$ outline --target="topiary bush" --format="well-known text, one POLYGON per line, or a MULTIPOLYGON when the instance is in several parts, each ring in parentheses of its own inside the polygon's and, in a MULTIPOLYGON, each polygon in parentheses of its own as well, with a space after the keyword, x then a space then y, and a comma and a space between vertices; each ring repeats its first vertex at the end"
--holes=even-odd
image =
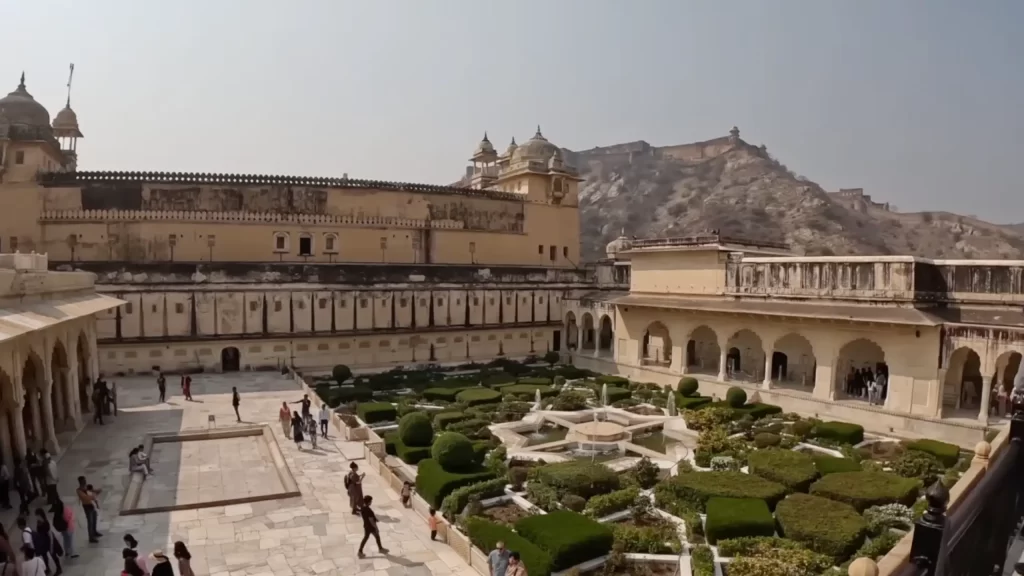
POLYGON ((858 444, 864 440, 864 430, 862 426, 855 424, 843 422, 831 421, 817 424, 814 428, 813 433, 815 437, 828 439, 834 441, 852 445, 858 444))
POLYGON ((681 500, 692 506, 697 510, 703 512, 709 499, 714 497, 737 498, 754 498, 764 500, 771 510, 788 493, 785 486, 762 478, 756 475, 733 471, 711 472, 694 472, 677 475, 660 484, 658 488, 662 488, 672 493, 681 500))
POLYGON ((497 403, 501 401, 502 396, 502 392, 488 388, 482 387, 476 387, 459 391, 454 398, 458 401, 470 406, 474 406, 491 403, 497 403))
POLYGON ((503 385, 507 385, 514 384, 517 378, 505 372, 500 372, 488 376, 482 379, 482 385, 490 387, 497 387, 503 385))
POLYGON ((864 542, 867 530, 866 522, 860 514, 851 506, 824 498, 799 493, 791 495, 777 505, 775 516, 781 533, 785 537, 801 543, 816 552, 832 557, 838 562, 842 562, 857 550, 864 542))
POLYGON ((571 494, 567 494, 561 498, 561 505, 568 510, 579 513, 583 511, 586 506, 587 502, 584 498, 571 494))
POLYGON ((431 447, 431 456, 444 470, 452 472, 461 472, 471 469, 476 461, 476 456, 473 444, 466 436, 455 432, 445 432, 438 436, 431 447))
POLYGON ((560 510, 556 510, 544 515, 529 516, 518 521, 515 525, 516 532, 551 555, 553 570, 562 570, 605 554, 611 549, 614 537, 610 528, 578 513, 560 510))
POLYGON ((838 472, 824 476, 810 487, 811 494, 846 503, 861 511, 873 506, 897 503, 909 506, 913 504, 917 497, 920 486, 919 480, 905 478, 886 472, 863 471, 859 472, 838 472))
POLYGON ((624 377, 607 375, 600 375, 595 378, 596 383, 599 385, 606 384, 609 386, 617 386, 624 387, 629 386, 630 383, 628 379, 624 377))
MULTIPOLYGON (((632 393, 629 389, 609 386, 607 389, 607 399, 609 404, 631 398, 632 393)), ((598 391, 598 395, 600 395, 601 391, 598 391)))
POLYGON ((430 446, 407 446, 401 439, 398 434, 390 436, 394 452, 392 453, 406 463, 414 465, 423 460, 430 458, 430 454, 431 450, 430 446))
POLYGON ((507 549, 518 551, 527 572, 530 576, 549 576, 552 571, 552 560, 550 554, 515 532, 507 526, 489 521, 480 517, 473 517, 466 520, 466 529, 467 535, 474 546, 485 551, 490 551, 494 549, 499 541, 504 543, 507 549))
POLYGON ((545 353, 542 360, 552 366, 559 361, 561 357, 559 353, 554 351, 550 351, 545 353))
POLYGON ((552 379, 544 377, 524 377, 517 380, 517 384, 528 386, 550 386, 552 383, 552 379))
POLYGON ((518 383, 502 387, 500 390, 500 394, 510 394, 520 399, 533 400, 536 395, 536 391, 539 390, 542 398, 547 398, 559 395, 559 391, 547 385, 518 383))
POLYGON ((380 422, 389 422, 397 419, 397 410, 395 406, 390 403, 384 402, 369 402, 367 403, 360 403, 357 407, 356 413, 362 421, 368 424, 380 422))
POLYGON ((915 478, 920 480, 925 487, 934 483, 943 473, 944 469, 936 457, 926 451, 909 450, 888 464, 892 472, 904 478, 915 478))
POLYGON ((727 404, 733 408, 740 408, 746 403, 747 395, 743 389, 738 387, 731 387, 727 390, 726 399, 727 404))
POLYGON ((697 394, 699 387, 699 383, 694 377, 682 377, 678 383, 677 390, 680 395, 684 397, 692 397, 697 394))
POLYGON ((778 446, 781 442, 781 437, 777 434, 766 432, 762 432, 755 434, 754 439, 755 446, 759 449, 761 449, 778 446))
POLYGON ((332 370, 332 376, 335 381, 338 385, 341 385, 352 376, 352 373, 348 366, 344 365, 336 365, 332 370))
POLYGON ((482 500, 504 495, 505 481, 502 477, 461 487, 455 490, 445 497, 439 510, 448 521, 454 521, 457 516, 462 513, 472 497, 476 497, 482 500))
POLYGON ((436 387, 432 388, 428 388, 422 392, 424 399, 434 401, 455 402, 457 394, 462 390, 467 388, 451 387, 436 387))
POLYGON ((443 431, 451 424, 465 421, 471 418, 470 416, 462 412, 442 412, 434 415, 433 422, 433 427, 438 431, 443 431))
POLYGON ((709 544, 716 544, 720 539, 729 538, 764 536, 773 536, 775 532, 775 521, 764 500, 752 499, 720 498, 716 497, 709 500, 707 504, 707 515, 704 528, 706 537, 709 544))
POLYGON ((373 396, 372 390, 363 386, 337 386, 321 385, 316 388, 317 393, 323 401, 327 403, 331 408, 336 408, 342 404, 355 401, 358 402, 368 402, 372 400, 373 396))
POLYGON ((639 489, 635 487, 631 487, 621 490, 619 490, 606 494, 595 496, 587 501, 584 511, 585 514, 593 518, 600 518, 629 508, 640 493, 639 489))
POLYGON ((805 439, 811 435, 814 426, 812 422, 804 420, 794 422, 791 426, 791 430, 792 434, 802 439, 805 439))
POLYGON ((929 439, 922 439, 907 443, 905 447, 909 450, 923 452, 934 456, 944 467, 949 468, 955 466, 960 458, 960 448, 956 445, 929 439))
POLYGON ((422 412, 414 412, 406 415, 399 421, 398 432, 398 437, 405 446, 416 447, 430 446, 433 438, 433 429, 429 416, 422 412))
POLYGON ((417 491, 431 507, 440 508, 445 498, 458 488, 490 480, 495 477, 493 473, 485 469, 481 468, 464 472, 454 472, 445 470, 434 460, 430 458, 420 461, 417 468, 416 487, 417 491))
POLYGON ((681 410, 696 410, 711 403, 713 399, 709 397, 695 396, 685 397, 677 395, 676 400, 677 407, 681 410))
POLYGON ((515 491, 521 491, 528 477, 528 469, 521 466, 511 466, 508 470, 508 480, 515 491))
POLYGON ((568 461, 549 464, 540 467, 535 470, 535 481, 547 485, 555 489, 560 495, 573 494, 586 498, 608 493, 620 489, 621 479, 615 472, 602 464, 583 461, 568 461))
POLYGON ((842 458, 823 455, 817 455, 813 457, 816 469, 818 470, 820 476, 841 472, 855 472, 863 470, 860 463, 850 458, 842 458))
POLYGON ((752 452, 748 457, 748 464, 750 473, 783 485, 791 491, 805 493, 818 476, 813 459, 810 455, 790 450, 771 449, 752 452))

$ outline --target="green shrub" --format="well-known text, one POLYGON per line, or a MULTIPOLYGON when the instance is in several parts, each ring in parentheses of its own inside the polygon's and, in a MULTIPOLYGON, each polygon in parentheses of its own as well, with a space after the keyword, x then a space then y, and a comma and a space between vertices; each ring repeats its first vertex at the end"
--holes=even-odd
POLYGON ((336 365, 332 370, 332 376, 337 384, 341 385, 352 376, 352 373, 348 366, 342 365, 336 365))
POLYGON ((486 428, 490 423, 489 421, 481 418, 470 418, 470 419, 457 422, 448 425, 446 431, 459 433, 469 437, 489 437, 489 432, 485 432, 484 436, 480 435, 481 430, 486 428))
POLYGON ((777 446, 781 443, 781 437, 777 434, 766 432, 762 432, 754 435, 754 442, 756 447, 760 449, 777 446))
POLYGON ((353 402, 367 402, 372 400, 373 396, 372 390, 363 386, 340 386, 318 385, 316 391, 320 398, 328 404, 330 408, 335 408, 342 404, 353 402))
POLYGON ((824 455, 815 455, 813 458, 815 466, 821 476, 841 472, 856 472, 862 469, 860 463, 850 458, 842 458, 824 455))
POLYGON ((495 374, 489 375, 482 380, 482 385, 490 387, 497 387, 503 385, 513 384, 517 381, 515 377, 505 372, 500 372, 495 374))
POLYGON ((629 385, 630 383, 628 379, 620 376, 600 375, 595 378, 596 383, 599 385, 606 384, 609 386, 619 386, 624 387, 629 385))
POLYGON ((685 397, 677 395, 676 400, 677 407, 681 410, 696 410, 710 403, 714 400, 709 397, 695 396, 685 397))
POLYGON ((521 385, 544 386, 549 386, 553 383, 551 378, 535 377, 525 377, 517 379, 517 383, 521 385))
POLYGON ((505 481, 502 477, 461 487, 451 492, 443 501, 439 509, 443 516, 450 521, 454 521, 456 516, 462 513, 472 497, 476 497, 483 500, 504 495, 505 481))
POLYGON ((726 397, 726 401, 728 405, 734 408, 740 408, 746 403, 747 395, 743 389, 738 387, 731 387, 727 390, 726 397))
POLYGON ((813 458, 806 454, 790 450, 772 449, 753 452, 748 457, 748 464, 750 473, 783 485, 791 491, 800 492, 806 492, 818 475, 813 458))
POLYGON ((722 425, 731 421, 733 416, 733 410, 725 408, 706 408, 704 409, 688 411, 683 417, 689 429, 699 431, 705 431, 722 425))
POLYGON ((462 487, 493 479, 495 474, 482 468, 459 473, 444 470, 434 459, 426 459, 419 462, 416 480, 416 487, 417 491, 431 507, 440 508, 444 499, 455 490, 462 487))
POLYGON ((521 490, 528 477, 528 469, 522 466, 510 466, 507 474, 509 482, 516 491, 521 490))
POLYGON ((717 545, 720 556, 730 558, 741 556, 758 556, 768 549, 806 549, 804 545, 793 540, 772 536, 756 536, 725 539, 720 539, 717 545))
POLYGON ((814 426, 812 422, 805 420, 795 421, 791 426, 791 430, 792 434, 802 439, 809 437, 813 430, 814 426))
POLYGON ((699 387, 699 383, 694 377, 682 377, 679 382, 677 388, 678 393, 683 397, 692 397, 697 394, 699 387))
POLYGON ((553 487, 537 482, 530 482, 527 484, 526 499, 544 510, 552 510, 556 509, 559 502, 557 491, 553 487))
POLYGON ((800 576, 824 574, 831 576, 845 575, 846 571, 836 572, 832 570, 834 563, 833 558, 802 548, 759 548, 757 555, 736 557, 728 565, 728 576, 800 576))
POLYGON ((544 362, 552 366, 560 360, 561 356, 558 352, 552 351, 548 351, 550 352, 545 353, 542 358, 544 362))
POLYGON ((618 387, 609 386, 606 391, 607 393, 607 400, 609 404, 631 398, 632 393, 629 389, 618 387))
POLYGON ((859 548, 864 542, 867 528, 865 520, 853 507, 824 498, 798 493, 789 496, 779 504, 776 510, 776 519, 783 536, 804 544, 813 551, 829 556, 840 562, 844 560, 859 548))
POLYGON ((819 423, 814 427, 813 436, 852 445, 862 442, 864 438, 864 430, 862 426, 855 424, 843 422, 832 421, 819 423))
POLYGON ((414 412, 406 415, 399 421, 398 432, 398 436, 405 445, 411 447, 415 447, 430 446, 433 439, 433 428, 428 415, 422 412, 414 412))
POLYGON ((685 502, 702 512, 706 509, 706 502, 713 497, 738 498, 753 498, 765 500, 771 510, 786 494, 787 490, 785 486, 762 478, 758 476, 735 471, 697 472, 681 474, 671 478, 661 484, 685 502))
POLYGON ((909 450, 924 452, 933 456, 944 466, 948 468, 955 466, 960 458, 960 448, 956 445, 929 439, 921 439, 906 444, 906 448, 909 450))
POLYGON ((595 496, 612 492, 620 488, 621 478, 608 467, 601 464, 584 461, 568 461, 549 464, 540 467, 535 470, 536 480, 557 490, 559 494, 574 494, 588 499, 595 496))
POLYGON ((640 493, 639 489, 634 487, 624 489, 605 494, 595 496, 588 500, 585 507, 584 512, 587 516, 594 518, 600 518, 629 508, 640 493))
POLYGON ((426 400, 438 401, 455 402, 458 393, 465 388, 457 388, 436 387, 432 388, 428 388, 421 393, 426 400))
POLYGON ((849 504, 860 512, 870 507, 893 503, 912 505, 916 499, 920 485, 919 480, 903 478, 891 473, 863 471, 859 472, 837 472, 823 477, 811 486, 810 494, 849 504))
POLYGON ((577 513, 583 512, 584 508, 586 507, 587 501, 582 497, 571 494, 567 494, 561 498, 561 504, 564 508, 577 513))
POLYGON ((357 407, 357 414, 365 423, 370 424, 380 422, 385 422, 397 420, 397 410, 395 406, 390 403, 384 402, 369 402, 367 403, 360 403, 357 407))
POLYGON ((551 555, 553 569, 562 570, 607 553, 611 548, 613 541, 613 534, 610 528, 580 514, 568 511, 556 510, 544 515, 529 516, 518 521, 515 525, 516 532, 546 551, 551 555))
POLYGON ((555 370, 556 374, 566 379, 580 379, 589 377, 593 375, 589 370, 582 369, 572 365, 565 365, 567 366, 562 366, 555 370))
POLYGON ((497 403, 501 401, 502 393, 498 391, 482 387, 476 387, 459 391, 456 396, 456 400, 464 403, 469 406, 473 406, 490 403, 497 403))
POLYGON ((773 415, 782 413, 782 409, 780 406, 762 403, 750 403, 736 409, 741 413, 748 414, 755 420, 758 420, 773 415))
POLYGON ((769 433, 777 435, 783 433, 783 424, 779 422, 771 422, 766 424, 757 424, 753 426, 754 433, 769 433))
POLYGON ((444 470, 452 472, 462 472, 473 468, 476 458, 473 443, 464 435, 454 432, 446 432, 439 435, 432 445, 431 452, 432 459, 438 463, 444 470))
POLYGON ((571 390, 560 393, 556 396, 551 404, 551 409, 557 411, 575 411, 587 408, 587 397, 583 392, 571 390))
POLYGON ((913 450, 909 450, 889 463, 892 472, 904 478, 915 478, 921 480, 923 486, 928 486, 934 483, 943 473, 943 466, 934 456, 926 452, 913 450))
POLYGON ((709 544, 715 544, 719 539, 755 536, 772 536, 775 532, 775 523, 772 514, 764 500, 754 499, 720 498, 715 497, 709 500, 707 504, 707 516, 705 524, 705 534, 709 544))
POLYGON ((531 400, 535 399, 536 391, 540 390, 542 399, 556 396, 560 393, 550 386, 546 385, 517 383, 512 385, 505 386, 500 389, 501 394, 510 394, 519 398, 525 398, 531 400))
POLYGON ((499 541, 504 542, 507 549, 519 552, 521 559, 525 566, 527 573, 531 576, 549 576, 552 571, 552 560, 550 554, 521 536, 505 525, 494 523, 479 517, 473 517, 466 520, 466 533, 473 545, 487 553, 495 548, 499 541))
POLYGON ((435 415, 433 419, 433 427, 438 431, 444 431, 450 424, 464 421, 470 418, 470 416, 462 412, 442 412, 435 415))
POLYGON ((474 467, 483 464, 487 455, 491 448, 490 442, 485 440, 481 440, 472 442, 473 458, 472 464, 474 467))
POLYGON ((704 545, 700 545, 691 549, 691 558, 692 576, 714 576, 715 572, 714 565, 714 554, 708 546, 704 545))

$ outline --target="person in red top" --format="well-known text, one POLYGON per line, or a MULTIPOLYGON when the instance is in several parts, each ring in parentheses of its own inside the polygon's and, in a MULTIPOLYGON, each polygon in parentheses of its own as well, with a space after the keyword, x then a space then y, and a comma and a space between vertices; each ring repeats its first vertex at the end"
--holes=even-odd
POLYGON ((191 392, 192 380, 190 376, 185 376, 184 379, 183 393, 187 401, 191 401, 193 400, 191 392))

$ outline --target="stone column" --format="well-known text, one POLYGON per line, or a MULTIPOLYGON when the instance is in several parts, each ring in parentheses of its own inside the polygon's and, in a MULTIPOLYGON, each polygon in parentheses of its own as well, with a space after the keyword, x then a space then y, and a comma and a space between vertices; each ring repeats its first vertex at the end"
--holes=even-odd
POLYGON ((23 410, 24 404, 20 402, 11 403, 10 410, 11 431, 13 435, 12 442, 14 451, 17 458, 22 459, 24 458, 28 450, 25 434, 25 430, 23 416, 23 410))
POLYGON ((772 359, 771 355, 766 353, 764 363, 764 378, 762 384, 762 389, 770 389, 772 381, 772 375, 771 371, 772 365, 772 359))
POLYGON ((980 403, 980 408, 978 418, 979 422, 984 425, 988 425, 989 421, 989 411, 991 400, 991 386, 983 380, 982 385, 982 389, 980 403))
POLYGON ((42 394, 42 424, 44 429, 45 439, 45 445, 51 454, 56 454, 60 448, 57 442, 57 436, 54 423, 53 403, 51 399, 54 383, 51 379, 44 382, 42 394))
POLYGON ((720 346, 719 369, 718 380, 722 381, 726 381, 727 371, 727 350, 724 346, 720 346))
POLYGON ((98 351, 95 330, 95 326, 94 324, 88 334, 89 359, 88 364, 90 383, 90 388, 88 391, 91 395, 91 384, 96 382, 99 376, 98 357, 98 351))
POLYGON ((63 429, 64 417, 65 409, 64 411, 65 394, 66 370, 62 369, 58 369, 58 371, 53 375, 54 379, 51 389, 51 393, 47 398, 52 404, 55 429, 63 429))
POLYGON ((44 440, 43 435, 40 416, 40 406, 38 389, 34 386, 27 387, 28 397, 28 404, 31 415, 31 427, 34 443, 38 445, 32 446, 33 450, 38 450, 41 446, 42 441, 44 440))
POLYGON ((80 404, 79 389, 78 371, 74 369, 70 369, 67 388, 69 397, 69 411, 68 418, 72 423, 75 430, 81 429, 82 425, 82 408, 80 404))
POLYGON ((0 406, 0 448, 3 452, 4 463, 8 466, 8 470, 13 473, 13 465, 14 447, 11 442, 10 427, 10 420, 8 417, 8 412, 9 408, 6 406, 0 406))

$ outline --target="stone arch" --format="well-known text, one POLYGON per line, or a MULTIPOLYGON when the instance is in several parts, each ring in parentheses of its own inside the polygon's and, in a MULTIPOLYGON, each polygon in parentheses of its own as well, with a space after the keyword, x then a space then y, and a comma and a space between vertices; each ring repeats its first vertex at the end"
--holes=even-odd
POLYGON ((613 325, 611 319, 608 315, 602 315, 599 321, 599 325, 598 348, 599 352, 611 352, 614 339, 613 325))
POLYGON ((717 375, 719 371, 719 366, 721 351, 716 332, 707 325, 700 325, 691 331, 688 338, 686 362, 688 371, 697 372, 703 372, 717 375))
POLYGON ((579 342, 579 329, 577 323, 575 314, 571 311, 566 313, 565 322, 565 332, 567 349, 571 351, 577 349, 579 342))
MULTIPOLYGON (((855 378, 857 373, 868 370, 873 374, 884 373, 888 382, 889 372, 884 349, 873 340, 865 338, 858 338, 844 344, 839 351, 838 359, 835 371, 837 396, 842 395, 846 397, 867 398, 867 391, 863 386, 858 384, 862 379, 855 378)), ((887 393, 887 385, 883 392, 883 399, 887 393)))
POLYGON ((3 461, 7 464, 9 470, 13 470, 13 462, 15 457, 20 459, 24 456, 26 448, 24 444, 24 429, 19 424, 20 418, 16 418, 15 411, 19 409, 15 396, 16 392, 15 384, 9 373, 4 368, 0 366, 0 415, 0 450, 2 450, 3 461))
POLYGON ((799 333, 791 332, 776 340, 772 348, 771 377, 774 382, 785 383, 791 383, 813 387, 816 368, 816 359, 812 345, 808 339, 799 333))
POLYGON ((91 386, 92 384, 90 374, 90 350, 87 333, 83 330, 76 339, 77 353, 77 366, 72 368, 78 371, 78 405, 80 410, 84 414, 89 412, 91 404, 91 386))
POLYGON ((763 380, 765 361, 764 345, 760 336, 750 329, 741 329, 732 335, 727 342, 727 375, 732 378, 748 381, 759 381, 763 380))
POLYGON ((50 355, 50 359, 52 383, 51 390, 48 398, 44 398, 44 401, 50 402, 55 427, 59 432, 63 429, 66 417, 71 415, 74 409, 73 399, 68 393, 68 388, 71 380, 70 365, 67 350, 62 340, 58 339, 55 343, 50 355))
POLYGON ((21 368, 22 372, 21 379, 25 397, 22 409, 22 418, 27 445, 34 450, 38 450, 44 447, 46 439, 43 424, 42 405, 40 401, 44 387, 45 370, 43 358, 33 349, 27 355, 21 368))
POLYGON ((591 352, 595 349, 596 344, 595 333, 595 327, 593 315, 589 312, 584 312, 581 317, 582 325, 582 331, 581 336, 580 349, 591 352))
POLYGON ((1022 353, 1015 351, 1007 351, 1000 355, 996 361, 996 371, 995 378, 997 383, 1008 393, 1013 389, 1014 380, 1018 375, 1022 358, 1022 353))
POLYGON ((968 409, 974 412, 979 412, 985 378, 982 373, 982 364, 980 355, 970 347, 964 346, 954 350, 949 359, 942 389, 942 404, 943 410, 951 410, 968 409))
POLYGON ((240 353, 238 348, 233 346, 222 348, 221 355, 221 372, 234 372, 240 370, 240 353))
POLYGON ((647 364, 667 366, 671 365, 672 341, 667 327, 659 321, 654 321, 646 327, 643 335, 640 355, 642 364, 647 364))

